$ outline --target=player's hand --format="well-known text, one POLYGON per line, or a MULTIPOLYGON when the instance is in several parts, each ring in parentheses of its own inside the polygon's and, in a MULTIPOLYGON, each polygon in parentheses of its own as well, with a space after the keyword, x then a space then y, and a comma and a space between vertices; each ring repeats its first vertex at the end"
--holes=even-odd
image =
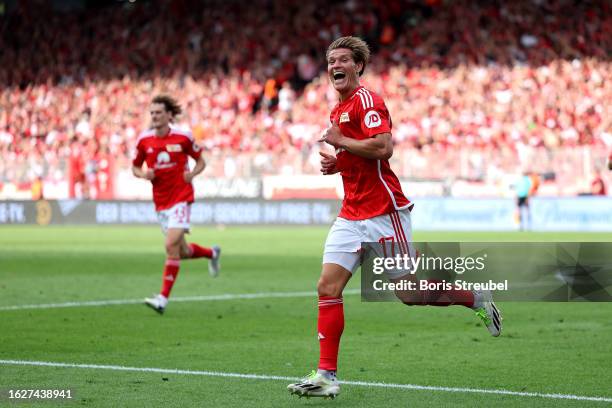
POLYGON ((335 174, 339 171, 337 168, 337 158, 329 154, 322 152, 318 152, 322 156, 321 161, 321 167, 320 171, 325 175, 335 174))
POLYGON ((190 172, 184 172, 184 179, 186 183, 191 183, 194 177, 194 175, 190 172))
POLYGON ((152 169, 147 169, 143 174, 143 178, 147 180, 153 180, 155 177, 154 170, 152 169))
POLYGON ((344 137, 341 132, 339 126, 335 123, 325 130, 322 135, 318 142, 324 142, 329 144, 335 147, 335 148, 340 147, 341 142, 344 137))

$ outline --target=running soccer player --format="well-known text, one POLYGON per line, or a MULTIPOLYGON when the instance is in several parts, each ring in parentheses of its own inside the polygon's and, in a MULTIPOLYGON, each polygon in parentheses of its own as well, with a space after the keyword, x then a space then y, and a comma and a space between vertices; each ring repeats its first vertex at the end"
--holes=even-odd
POLYGON ((183 110, 174 98, 164 95, 154 97, 150 109, 152 128, 142 133, 138 138, 136 156, 133 161, 132 171, 135 176, 151 181, 153 189, 153 200, 165 239, 166 258, 163 274, 161 290, 159 294, 145 300, 145 304, 162 315, 168 303, 169 295, 178 275, 181 259, 209 258, 208 268, 211 276, 215 277, 219 274, 221 249, 218 245, 209 248, 186 242, 185 235, 190 230, 190 206, 194 199, 193 178, 205 170, 205 162, 201 154, 200 147, 196 144, 189 131, 178 129, 170 123, 183 110), (189 170, 189 156, 196 161, 193 170, 189 170), (147 166, 143 169, 145 161, 147 166))
MULTIPOLYGON (((343 37, 334 41, 328 48, 326 55, 329 80, 339 95, 339 102, 332 111, 330 117, 331 126, 326 130, 320 140, 334 147, 336 155, 321 153, 321 172, 325 175, 341 173, 345 195, 340 213, 330 230, 325 244, 321 274, 317 285, 318 295, 318 335, 320 350, 318 369, 302 380, 287 387, 290 393, 308 397, 312 396, 333 398, 339 394, 340 389, 336 374, 339 345, 344 326, 342 291, 361 262, 359 252, 362 242, 395 242, 412 252, 411 256, 415 255, 412 239, 410 213, 413 205, 404 195, 397 177, 391 169, 388 161, 393 152, 390 115, 381 97, 360 85, 359 78, 363 73, 370 57, 368 45, 358 37, 343 37)), ((493 336, 499 336, 501 329, 501 317, 492 300, 489 292, 474 292, 462 290, 451 290, 435 296, 426 292, 414 291, 401 300, 408 305, 434 305, 438 306, 461 305, 474 309, 493 336)), ((405 270, 400 276, 388 275, 395 282, 406 278, 405 270)))

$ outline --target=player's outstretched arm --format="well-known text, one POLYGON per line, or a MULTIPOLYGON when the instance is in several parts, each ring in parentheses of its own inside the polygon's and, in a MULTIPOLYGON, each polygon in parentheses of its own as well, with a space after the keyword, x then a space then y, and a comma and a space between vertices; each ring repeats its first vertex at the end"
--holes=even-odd
POLYGON ((390 158, 393 153, 393 147, 391 133, 381 133, 370 138, 361 140, 345 137, 341 132, 338 126, 334 124, 323 133, 322 138, 318 141, 327 143, 337 148, 342 148, 356 155, 370 159, 380 159, 385 160, 390 158))
POLYGON ((192 171, 184 173, 184 178, 187 183, 190 183, 193 179, 193 178, 199 174, 204 170, 206 166, 206 162, 202 156, 201 156, 196 159, 196 164, 194 167, 192 171))
POLYGON ((154 173, 153 169, 148 169, 144 170, 142 167, 136 166, 132 166, 132 172, 135 177, 142 178, 148 180, 153 180, 155 176, 154 177, 154 173))

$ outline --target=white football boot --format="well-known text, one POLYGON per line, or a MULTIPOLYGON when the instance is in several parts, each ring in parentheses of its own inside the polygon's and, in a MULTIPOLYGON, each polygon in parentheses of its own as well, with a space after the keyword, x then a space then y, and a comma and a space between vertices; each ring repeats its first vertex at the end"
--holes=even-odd
POLYGON ((208 267, 209 273, 211 277, 217 277, 220 271, 220 264, 221 248, 217 245, 216 245, 212 247, 213 255, 211 259, 209 260, 208 267))
POLYGON ((160 294, 157 294, 150 298, 145 298, 145 304, 160 314, 163 314, 166 307, 168 303, 168 299, 160 294))
POLYGON ((331 379, 313 370, 311 374, 297 383, 290 384, 286 387, 290 393, 302 397, 320 397, 333 399, 340 394, 340 388, 338 380, 335 377, 331 379))
POLYGON ((487 290, 474 292, 476 300, 474 307, 476 314, 483 322, 492 336, 497 337, 501 334, 502 326, 502 317, 500 312, 493 301, 491 291, 487 290))

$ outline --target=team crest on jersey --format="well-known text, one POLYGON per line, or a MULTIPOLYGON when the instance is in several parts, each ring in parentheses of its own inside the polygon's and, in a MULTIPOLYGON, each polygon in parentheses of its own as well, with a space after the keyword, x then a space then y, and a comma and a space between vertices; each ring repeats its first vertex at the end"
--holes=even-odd
POLYGON ((170 144, 166 145, 166 150, 169 152, 181 152, 182 150, 182 148, 180 144, 170 144))
POLYGON ((343 112, 340 117, 339 119, 339 123, 343 123, 348 122, 350 121, 349 114, 348 112, 343 112))
POLYGON ((374 128, 380 126, 382 122, 381 118, 378 112, 374 110, 368 111, 364 118, 364 123, 367 128, 374 128))

